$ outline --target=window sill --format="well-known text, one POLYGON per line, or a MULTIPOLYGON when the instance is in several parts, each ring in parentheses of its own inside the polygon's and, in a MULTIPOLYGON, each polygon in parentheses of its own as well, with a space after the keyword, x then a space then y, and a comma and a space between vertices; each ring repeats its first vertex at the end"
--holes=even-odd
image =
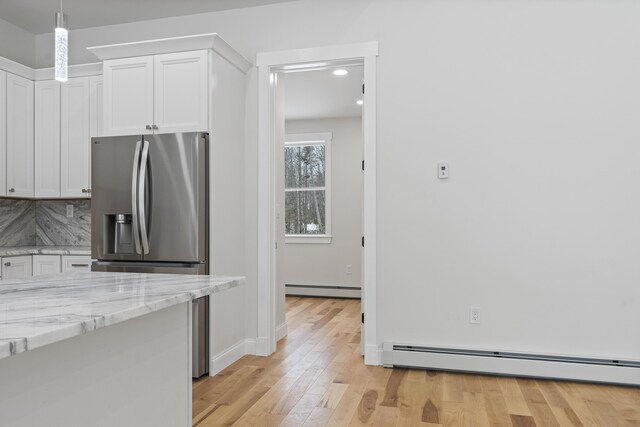
POLYGON ((332 239, 332 235, 285 235, 285 244, 330 244, 332 239))

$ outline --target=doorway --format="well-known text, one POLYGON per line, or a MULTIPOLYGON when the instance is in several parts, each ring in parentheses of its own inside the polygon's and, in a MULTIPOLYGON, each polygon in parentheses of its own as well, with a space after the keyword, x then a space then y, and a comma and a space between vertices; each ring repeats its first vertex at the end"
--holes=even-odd
POLYGON ((285 317, 283 291, 286 296, 305 296, 361 299, 362 217, 362 118, 363 102, 362 89, 364 64, 362 60, 353 60, 289 65, 272 70, 277 81, 276 97, 283 96, 283 108, 277 108, 274 117, 276 124, 276 247, 276 341, 285 336, 289 319, 285 317))
MULTIPOLYGON (((340 66, 362 66, 364 81, 364 90, 362 110, 363 164, 362 178, 363 188, 362 209, 361 266, 362 321, 362 343, 366 364, 379 364, 379 351, 376 334, 376 190, 375 172, 376 158, 376 95, 375 78, 378 49, 377 42, 362 44, 266 53, 257 54, 258 71, 259 109, 258 134, 259 143, 258 152, 258 210, 258 336, 256 342, 256 354, 269 355, 275 351, 277 339, 276 329, 279 312, 284 316, 284 286, 277 286, 282 266, 278 267, 278 250, 283 250, 284 242, 278 242, 278 236, 284 236, 284 221, 279 221, 285 213, 286 197, 278 191, 279 182, 284 182, 284 171, 276 166, 284 163, 285 149, 277 141, 284 141, 285 127, 283 116, 285 107, 283 85, 279 85, 279 79, 286 81, 285 71, 340 66), (282 162, 278 163, 278 156, 282 156, 282 162)), ((315 212, 315 219, 298 222, 298 231, 303 227, 312 233, 326 232, 327 223, 321 219, 322 215, 315 212)), ((300 146, 306 141, 294 141, 300 146)), ((315 134, 316 141, 321 137, 315 134)), ((347 267, 345 263, 344 270, 346 275, 347 267)), ((282 329, 277 335, 283 335, 282 329)))

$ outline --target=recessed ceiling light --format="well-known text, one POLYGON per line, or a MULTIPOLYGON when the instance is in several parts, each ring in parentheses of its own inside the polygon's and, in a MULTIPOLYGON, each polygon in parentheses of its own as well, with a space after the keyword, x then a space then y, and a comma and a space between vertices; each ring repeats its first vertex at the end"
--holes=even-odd
POLYGON ((344 76, 348 74, 348 71, 344 69, 337 69, 333 71, 333 74, 336 76, 344 76))
POLYGON ((361 105, 359 106, 363 105, 363 100, 361 99, 356 101, 357 105, 361 105))

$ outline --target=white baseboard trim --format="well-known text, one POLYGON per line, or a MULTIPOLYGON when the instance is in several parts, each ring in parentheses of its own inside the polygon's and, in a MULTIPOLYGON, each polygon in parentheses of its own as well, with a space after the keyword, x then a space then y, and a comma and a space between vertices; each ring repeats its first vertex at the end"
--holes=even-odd
POLYGON ((240 341, 223 351, 210 358, 209 371, 209 376, 214 376, 244 356, 251 354, 255 354, 255 339, 245 339, 240 341))
POLYGON ((459 354, 447 352, 425 350, 417 351, 410 346, 405 350, 403 346, 396 347, 390 343, 385 343, 382 359, 384 367, 408 367, 500 375, 523 377, 545 378, 610 383, 630 385, 640 385, 640 367, 637 362, 631 362, 626 365, 605 364, 606 361, 598 359, 572 358, 552 360, 550 356, 538 355, 514 354, 505 353, 496 358, 486 354, 459 354))
POLYGON ((300 285, 289 284, 285 285, 285 295, 296 296, 334 297, 341 298, 361 298, 361 288, 357 287, 339 286, 308 285, 300 285))
POLYGON ((265 337, 257 337, 255 340, 255 355, 262 356, 268 356, 271 354, 269 350, 269 342, 267 338, 265 337))
POLYGON ((364 347, 364 364, 369 365, 377 366, 381 364, 382 349, 375 345, 369 345, 364 347))
POLYGON ((256 339, 246 339, 245 342, 245 355, 256 355, 256 339))
POLYGON ((285 321, 276 328, 276 342, 279 341, 287 335, 288 331, 287 325, 286 321, 285 321))

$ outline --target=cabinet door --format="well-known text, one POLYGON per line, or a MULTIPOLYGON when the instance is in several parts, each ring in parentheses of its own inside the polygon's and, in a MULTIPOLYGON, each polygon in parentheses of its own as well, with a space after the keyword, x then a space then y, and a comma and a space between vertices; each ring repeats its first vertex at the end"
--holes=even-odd
POLYGON ((56 255, 33 255, 33 276, 37 276, 41 275, 50 274, 61 273, 61 260, 60 256, 56 255))
POLYGON ((7 73, 3 71, 0 71, 0 196, 6 196, 6 120, 6 79, 7 73))
POLYGON ((2 276, 3 280, 18 279, 24 278, 32 276, 32 256, 16 256, 12 257, 2 257, 2 276))
MULTIPOLYGON (((104 101, 103 92, 103 76, 89 76, 90 94, 90 137, 104 136, 103 125, 103 115, 104 110, 103 105, 104 101)), ((89 164, 89 194, 91 194, 91 158, 89 164)))
POLYGON ((154 56, 154 123, 157 127, 154 133, 168 133, 194 131, 208 131, 208 50, 185 52, 158 55, 154 56))
POLYGON ((104 131, 104 136, 148 134, 153 132, 150 128, 153 123, 153 56, 107 60, 103 63, 104 131))
POLYGON ((7 195, 18 197, 34 197, 34 175, 33 171, 34 159, 34 140, 33 136, 34 124, 34 105, 33 82, 7 72, 7 115, 7 136, 7 195))
POLYGON ((89 76, 90 94, 90 136, 92 137, 103 136, 103 77, 101 76, 89 76))
POLYGON ((35 197, 60 197, 60 84, 56 81, 37 81, 35 85, 35 131, 34 135, 35 147, 35 197))
POLYGON ((90 107, 89 80, 87 76, 77 78, 71 78, 61 86, 61 196, 66 197, 89 197, 90 134, 89 130, 90 118, 90 107))
POLYGON ((91 256, 62 255, 62 272, 81 271, 90 271, 91 267, 91 256))

